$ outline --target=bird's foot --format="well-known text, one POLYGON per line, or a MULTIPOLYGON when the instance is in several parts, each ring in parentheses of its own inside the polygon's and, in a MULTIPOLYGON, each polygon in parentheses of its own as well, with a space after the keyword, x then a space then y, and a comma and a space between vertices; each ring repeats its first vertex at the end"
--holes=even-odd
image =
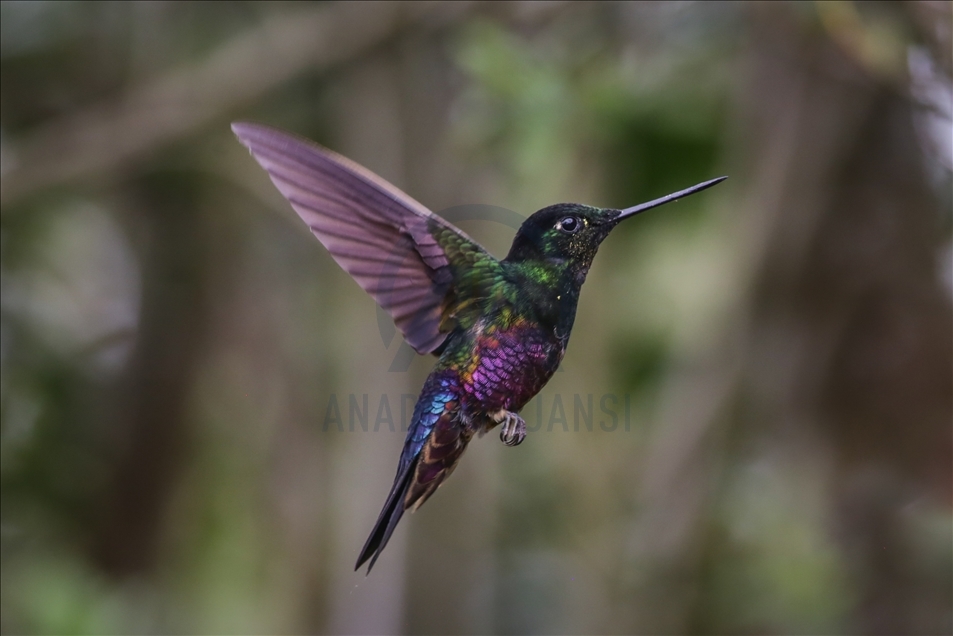
POLYGON ((500 435, 501 441, 508 446, 514 446, 518 445, 525 439, 526 433, 526 423, 520 416, 515 413, 505 410, 501 410, 494 415, 494 420, 502 424, 500 435))

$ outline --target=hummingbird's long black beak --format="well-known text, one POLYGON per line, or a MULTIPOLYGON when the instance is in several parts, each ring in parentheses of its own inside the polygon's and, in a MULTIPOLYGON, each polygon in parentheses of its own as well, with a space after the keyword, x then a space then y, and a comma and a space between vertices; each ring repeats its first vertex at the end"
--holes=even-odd
POLYGON ((703 182, 682 190, 639 205, 622 210, 620 216, 615 220, 619 221, 664 204, 701 191, 713 186, 727 179, 727 176, 723 176, 703 182))

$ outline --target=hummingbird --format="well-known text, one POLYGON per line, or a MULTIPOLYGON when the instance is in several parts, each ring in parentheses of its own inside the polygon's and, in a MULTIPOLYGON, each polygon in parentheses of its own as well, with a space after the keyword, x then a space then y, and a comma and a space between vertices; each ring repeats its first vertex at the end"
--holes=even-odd
POLYGON ((235 122, 231 130, 267 172, 275 186, 338 263, 389 314, 409 345, 418 353, 437 356, 436 364, 424 383, 415 406, 389 495, 356 563, 355 571, 368 561, 369 574, 406 509, 417 510, 451 474, 474 435, 480 436, 499 425, 501 442, 513 447, 526 437, 526 423, 517 413, 544 387, 564 357, 575 318, 580 291, 600 244, 616 226, 640 213, 713 186, 727 177, 716 178, 627 209, 604 208, 562 202, 536 211, 520 225, 507 256, 500 261, 456 227, 367 169, 310 141, 262 124, 235 122))

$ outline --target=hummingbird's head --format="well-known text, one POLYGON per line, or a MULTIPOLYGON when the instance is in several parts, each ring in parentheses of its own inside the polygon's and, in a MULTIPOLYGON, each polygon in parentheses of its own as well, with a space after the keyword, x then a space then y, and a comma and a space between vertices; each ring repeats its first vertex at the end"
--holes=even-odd
POLYGON ((618 210, 598 208, 574 203, 563 203, 547 207, 531 215, 518 231, 506 260, 513 261, 548 261, 556 263, 576 263, 588 267, 601 243, 617 223, 622 213, 618 210))
POLYGON ((587 270, 599 246, 615 226, 625 219, 630 218, 642 212, 700 191, 723 181, 727 177, 720 177, 634 207, 623 210, 593 207, 574 203, 562 203, 543 208, 527 218, 518 231, 506 260, 512 262, 530 261, 547 262, 559 265, 572 265, 587 270))

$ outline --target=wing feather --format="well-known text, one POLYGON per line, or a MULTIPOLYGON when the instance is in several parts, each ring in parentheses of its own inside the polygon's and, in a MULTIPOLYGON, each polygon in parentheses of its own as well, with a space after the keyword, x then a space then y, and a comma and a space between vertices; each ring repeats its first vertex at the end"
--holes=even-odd
MULTIPOLYGON (((391 315, 407 342, 420 354, 437 350, 447 337, 446 331, 441 331, 442 318, 454 312, 450 302, 462 302, 464 294, 454 284, 460 273, 477 263, 498 267, 499 262, 465 234, 392 185, 351 161, 313 143, 275 129, 257 124, 235 123, 231 129, 267 172, 275 185, 340 266, 391 315)), ((469 294, 475 294, 472 280, 468 280, 469 294)))

